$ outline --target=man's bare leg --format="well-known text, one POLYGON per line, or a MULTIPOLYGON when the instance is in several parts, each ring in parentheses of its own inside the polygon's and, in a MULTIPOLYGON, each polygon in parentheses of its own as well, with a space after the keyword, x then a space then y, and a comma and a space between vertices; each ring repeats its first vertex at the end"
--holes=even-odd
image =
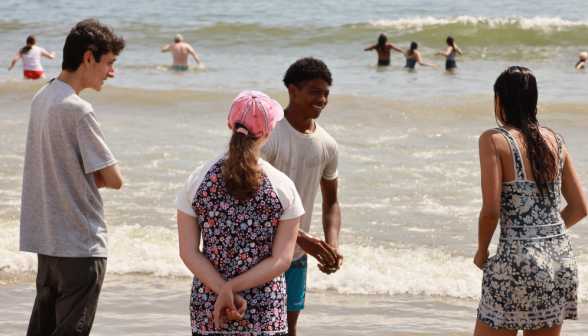
POLYGON ((287 312, 288 332, 288 336, 296 336, 297 334, 296 330, 297 322, 300 312, 301 311, 289 311, 287 312))

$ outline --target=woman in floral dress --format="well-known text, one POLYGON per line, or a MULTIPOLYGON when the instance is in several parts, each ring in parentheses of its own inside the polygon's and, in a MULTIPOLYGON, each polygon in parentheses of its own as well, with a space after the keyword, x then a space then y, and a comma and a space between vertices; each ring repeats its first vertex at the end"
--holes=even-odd
POLYGON ((194 275, 190 308, 192 335, 288 335, 284 271, 288 269, 292 259, 300 218, 304 211, 300 198, 293 183, 287 176, 259 158, 260 148, 268 141, 270 133, 279 119, 283 118, 283 110, 278 103, 260 91, 244 91, 236 98, 229 114, 229 128, 233 130, 228 152, 197 168, 190 176, 174 203, 178 209, 177 216, 181 258, 194 275), (199 245, 201 237, 203 242, 202 252, 199 245))
POLYGON ((474 262, 483 272, 482 292, 474 335, 516 335, 518 330, 524 330, 524 336, 559 335, 564 319, 577 319, 577 268, 567 230, 587 215, 588 210, 585 197, 572 161, 561 136, 549 129, 540 127, 536 117, 538 96, 536 79, 529 69, 514 66, 507 69, 498 77, 494 86, 495 98, 495 115, 502 127, 486 131, 479 140, 483 202, 483 206, 479 217, 479 243, 474 262), (488 247, 500 218, 500 238, 496 255, 489 257, 488 247), (569 204, 560 212, 559 207, 561 194, 569 204))

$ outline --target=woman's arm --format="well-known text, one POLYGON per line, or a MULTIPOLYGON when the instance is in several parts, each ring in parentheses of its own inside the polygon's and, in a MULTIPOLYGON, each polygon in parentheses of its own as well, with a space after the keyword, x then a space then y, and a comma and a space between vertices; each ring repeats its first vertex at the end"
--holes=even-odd
POLYGON ((437 65, 423 62, 421 58, 420 52, 416 51, 415 51, 417 58, 418 63, 422 66, 430 66, 432 67, 437 68, 437 65))
POLYGON ((576 66, 577 69, 581 69, 585 67, 585 62, 581 61, 583 62, 579 62, 576 66))
POLYGON ((452 50, 452 47, 450 46, 449 45, 446 51, 447 52, 439 52, 435 53, 435 57, 439 55, 442 55, 447 57, 451 54, 452 50))
POLYGON ((364 49, 364 51, 370 51, 375 49, 377 45, 373 45, 371 46, 370 46, 364 49))
POLYGON ((272 246, 272 252, 271 256, 265 259, 249 270, 225 283, 222 287, 215 305, 214 314, 215 326, 227 326, 220 323, 220 314, 228 308, 231 311, 235 311, 231 304, 233 296, 237 293, 266 283, 283 273, 289 268, 294 250, 300 219, 300 217, 288 220, 279 221, 276 231, 272 246))
POLYGON ((408 57, 407 52, 402 49, 398 47, 391 43, 387 43, 388 46, 390 46, 390 48, 402 53, 406 57, 408 57))
POLYGON ((216 293, 219 293, 226 281, 211 262, 200 250, 199 246, 201 235, 201 230, 196 218, 177 210, 177 217, 179 240, 180 256, 184 263, 193 274, 197 278, 216 293))
POLYGON ((9 71, 13 68, 16 63, 21 57, 21 53, 19 52, 14 58, 11 64, 8 68, 9 71))
POLYGON ((502 177, 502 173, 501 160, 494 141, 494 136, 501 136, 494 131, 487 131, 479 138, 479 153, 481 169, 481 181, 483 204, 479 217, 478 228, 478 249, 473 262, 481 269, 489 254, 488 249, 492 236, 496 228, 499 219, 502 177))
POLYGON ((460 54, 461 55, 462 55, 462 51, 461 50, 457 44, 453 44, 455 45, 456 52, 460 54))
POLYGON ((42 57, 43 56, 50 59, 54 59, 56 55, 56 53, 57 52, 53 51, 50 53, 49 53, 45 51, 45 52, 42 53, 42 57))
POLYGON ((588 215, 588 208, 584 192, 580 183, 580 181, 571 158, 564 144, 563 146, 564 154, 564 164, 562 174, 562 194, 568 205, 560 212, 567 228, 571 227, 588 215))

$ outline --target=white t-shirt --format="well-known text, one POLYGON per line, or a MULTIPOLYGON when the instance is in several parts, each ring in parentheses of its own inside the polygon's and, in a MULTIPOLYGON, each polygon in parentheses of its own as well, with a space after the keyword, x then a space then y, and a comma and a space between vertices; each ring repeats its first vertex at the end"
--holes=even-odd
MULTIPOLYGON (((265 161, 259 158, 260 168, 264 171, 268 178, 281 203, 283 210, 280 220, 286 220, 296 218, 302 216, 305 212, 300 197, 292 180, 265 161)), ((193 217, 197 217, 192 205, 195 196, 206 175, 212 166, 225 157, 223 154, 195 169, 191 174, 182 189, 173 203, 177 209, 193 217)))
MULTIPOLYGON (((261 155, 272 165, 292 179, 301 198, 306 213, 301 217, 300 229, 306 232, 310 230, 313 208, 316 195, 321 179, 330 180, 336 179, 338 175, 338 149, 336 141, 321 127, 315 123, 317 129, 311 134, 303 134, 292 127, 285 117, 284 118, 276 124, 267 143, 261 150, 261 155)), ((297 260, 306 253, 297 244, 293 260, 297 260)))
POLYGON ((43 71, 41 63, 41 56, 46 50, 40 47, 33 45, 31 49, 26 53, 21 54, 22 60, 23 60, 24 70, 37 71, 43 71))

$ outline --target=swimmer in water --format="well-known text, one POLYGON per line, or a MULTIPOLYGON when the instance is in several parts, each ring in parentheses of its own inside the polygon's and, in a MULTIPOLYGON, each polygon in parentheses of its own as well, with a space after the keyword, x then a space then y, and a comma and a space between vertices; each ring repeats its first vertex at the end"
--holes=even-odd
POLYGON ((162 48, 162 52, 171 51, 173 56, 173 64, 172 69, 178 71, 185 71, 189 69, 189 55, 191 54, 194 58, 198 64, 198 67, 202 67, 204 66, 197 55, 192 47, 188 43, 183 42, 183 38, 181 34, 177 34, 174 38, 175 43, 172 45, 167 45, 162 48))
POLYGON ((458 53, 462 56, 462 52, 460 48, 455 44, 454 39, 452 36, 448 36, 450 37, 447 37, 446 42, 448 46, 447 50, 444 52, 439 52, 435 53, 435 57, 439 55, 447 56, 446 57, 446 70, 450 70, 454 68, 457 68, 455 59, 456 55, 456 53, 458 53))
POLYGON ((412 41, 411 45, 410 50, 406 51, 406 63, 405 68, 406 68, 410 70, 414 70, 417 62, 421 65, 424 66, 430 66, 435 68, 439 67, 437 65, 423 62, 421 58, 420 52, 416 49, 418 48, 418 43, 412 41))
POLYGON ((375 50, 378 52, 378 66, 391 66, 390 57, 390 50, 393 49, 404 54, 406 58, 408 57, 405 51, 399 48, 391 43, 387 43, 387 38, 384 33, 379 36, 378 43, 364 49, 364 51, 368 51, 375 50))
POLYGON ((24 79, 33 79, 46 78, 41 62, 41 55, 53 60, 56 54, 53 50, 50 54, 43 48, 36 46, 36 37, 31 35, 27 37, 26 41, 27 45, 19 50, 19 51, 8 68, 9 72, 13 68, 17 61, 22 58, 24 71, 24 79))
POLYGON ((579 61, 576 65, 576 68, 579 69, 585 69, 586 67, 586 63, 588 56, 588 52, 581 52, 579 56, 579 61))

